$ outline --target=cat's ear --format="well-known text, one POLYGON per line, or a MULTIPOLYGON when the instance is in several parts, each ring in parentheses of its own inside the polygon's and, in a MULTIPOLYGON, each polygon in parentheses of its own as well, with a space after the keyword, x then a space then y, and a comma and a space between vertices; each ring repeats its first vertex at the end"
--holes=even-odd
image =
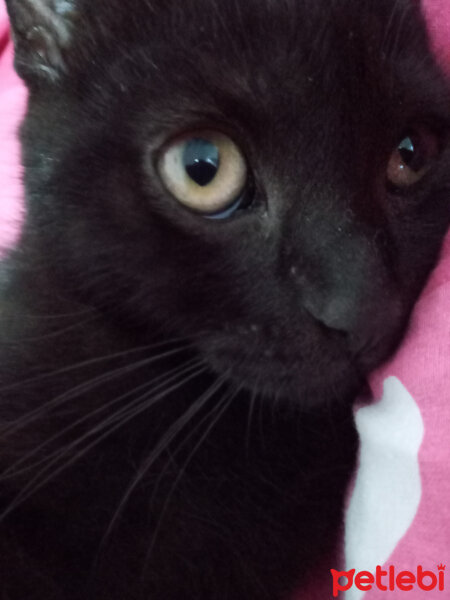
POLYGON ((5 0, 10 18, 15 49, 15 65, 18 72, 28 83, 58 80, 67 68, 66 58, 74 35, 74 24, 77 19, 76 0, 5 0))

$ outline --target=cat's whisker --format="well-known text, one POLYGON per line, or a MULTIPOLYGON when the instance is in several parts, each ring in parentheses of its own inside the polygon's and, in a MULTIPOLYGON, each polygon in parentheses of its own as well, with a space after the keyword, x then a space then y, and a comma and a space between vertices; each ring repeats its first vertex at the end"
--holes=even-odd
POLYGON ((214 395, 218 391, 225 381, 225 376, 221 376, 194 402, 189 407, 171 426, 160 440, 154 449, 142 464, 122 498, 111 520, 100 545, 102 547, 111 534, 117 521, 135 489, 148 472, 151 467, 163 452, 167 449, 169 445, 203 407, 214 395))
MULTIPOLYGON (((80 438, 59 452, 57 457, 32 479, 3 511, 0 515, 0 522, 31 496, 66 469, 79 460, 93 448, 110 435, 134 418, 147 410, 156 403, 162 400, 185 385, 190 381, 201 375, 208 369, 203 366, 188 375, 182 380, 175 383, 155 396, 146 393, 139 397, 133 404, 134 411, 128 407, 114 414, 105 422, 93 428, 80 438), (45 473, 70 451, 78 446, 88 438, 103 431, 103 433, 57 468, 46 477, 45 473), (106 425, 112 425, 105 432, 106 425)), ((172 376, 171 381, 177 376, 172 376)))
POLYGON ((400 50, 400 43, 401 37, 407 27, 406 24, 407 19, 412 16, 411 6, 405 6, 401 0, 394 0, 390 21, 386 30, 385 37, 382 46, 382 51, 385 55, 396 56, 400 50))
MULTIPOLYGON (((123 394, 109 402, 100 406, 93 411, 87 413, 63 429, 53 436, 47 439, 41 444, 36 447, 30 452, 22 457, 0 475, 0 479, 2 480, 20 475, 35 468, 40 465, 46 463, 62 451, 59 450, 24 468, 19 470, 17 469, 20 465, 29 461, 34 456, 38 455, 40 451, 53 442, 56 441, 80 425, 90 420, 95 416, 104 412, 109 412, 116 405, 121 403, 129 397, 148 389, 152 389, 152 391, 157 391, 162 384, 166 384, 168 380, 168 376, 182 376, 189 372, 192 368, 196 368, 202 365, 202 361, 196 358, 182 365, 181 370, 179 366, 123 394)), ((121 410, 127 410, 134 406, 134 400, 121 410)), ((113 416, 117 417, 117 413, 113 413, 113 416)), ((103 421, 104 425, 107 422, 103 421)))
POLYGON ((28 342, 41 341, 50 339, 58 337, 83 326, 96 320, 99 319, 99 315, 93 315, 91 318, 80 321, 67 326, 62 328, 55 331, 51 331, 46 334, 38 336, 22 337, 15 339, 13 343, 22 342, 20 343, 28 342))
MULTIPOLYGON (((66 313, 50 314, 46 315, 42 314, 36 314, 28 313, 14 312, 14 316, 21 319, 33 321, 33 320, 40 321, 47 321, 45 320, 53 321, 70 317, 75 317, 87 314, 88 313, 93 313, 94 309, 87 307, 85 309, 78 311, 70 313, 66 313)), ((0 321, 3 316, 0 312, 0 321)))
POLYGON ((389 49, 390 42, 392 29, 395 24, 395 19, 398 9, 398 0, 394 0, 392 7, 390 16, 385 28, 385 34, 380 46, 380 55, 382 56, 388 53, 389 49))
MULTIPOLYGON (((168 469, 170 463, 190 439, 194 436, 204 423, 206 421, 208 421, 212 413, 214 413, 228 395, 226 393, 223 399, 216 405, 212 408, 210 412, 200 419, 196 426, 190 430, 190 431, 177 446, 174 452, 169 457, 166 463, 166 467, 161 471, 156 481, 152 495, 149 504, 152 505, 155 499, 160 483, 168 469)), ((213 398, 215 393, 220 390, 221 384, 226 383, 226 379, 230 373, 226 373, 216 382, 217 384, 211 395, 210 394, 209 399, 213 398)), ((208 389, 207 392, 209 392, 211 388, 208 389)))
POLYGON ((251 395, 249 401, 249 405, 247 421, 246 432, 246 455, 248 459, 250 450, 251 438, 251 430, 253 418, 254 418, 255 406, 257 399, 257 394, 256 390, 252 390, 251 395))
POLYGON ((125 374, 134 372, 143 367, 147 367, 160 360, 168 358, 184 351, 190 347, 190 343, 173 350, 156 355, 106 372, 80 384, 68 391, 61 394, 27 414, 25 418, 20 419, 17 423, 10 423, 0 432, 2 436, 11 435, 24 428, 32 422, 48 412, 55 407, 59 408, 71 400, 79 397, 87 391, 91 391, 105 382, 109 382, 120 377, 125 374))
MULTIPOLYGON (((210 421, 206 429, 194 447, 188 455, 181 467, 172 485, 162 508, 159 514, 158 521, 154 530, 152 540, 150 545, 144 562, 144 566, 148 564, 161 526, 173 495, 178 485, 185 473, 188 466, 195 455, 211 433, 214 428, 239 393, 242 388, 238 387, 227 394, 226 392, 224 396, 210 411, 200 422, 196 428, 189 435, 176 449, 175 454, 179 453, 186 441, 192 437, 199 428, 206 421, 210 421)), ((155 487, 155 494, 157 488, 155 487)))
MULTIPOLYGON (((133 348, 85 360, 47 373, 43 373, 34 377, 13 383, 0 387, 0 392, 3 392, 22 387, 28 384, 36 383, 54 377, 70 373, 79 369, 96 365, 109 360, 113 360, 117 358, 123 358, 135 353, 153 350, 178 342, 183 342, 190 347, 190 340, 195 340, 196 336, 190 335, 189 340, 185 337, 179 337, 169 338, 163 341, 152 344, 140 346, 133 348)), ((198 337, 202 336, 199 333, 198 337)))

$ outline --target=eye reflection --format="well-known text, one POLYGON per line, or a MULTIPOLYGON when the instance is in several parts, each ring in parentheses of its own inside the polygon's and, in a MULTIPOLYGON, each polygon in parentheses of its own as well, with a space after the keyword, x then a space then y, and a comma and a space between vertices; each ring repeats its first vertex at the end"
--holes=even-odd
POLYGON ((415 146, 411 137, 406 137, 401 142, 398 147, 398 151, 401 158, 404 164, 408 166, 413 163, 415 152, 415 146))

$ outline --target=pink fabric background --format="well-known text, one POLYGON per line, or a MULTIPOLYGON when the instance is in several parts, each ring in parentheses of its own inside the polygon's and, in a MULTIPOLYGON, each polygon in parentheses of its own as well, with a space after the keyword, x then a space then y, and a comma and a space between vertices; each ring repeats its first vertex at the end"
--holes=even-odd
MULTIPOLYGON (((387 564, 395 564, 398 569, 414 570, 417 565, 431 560, 431 564, 446 563, 450 572, 450 236, 445 246, 441 261, 431 279, 415 311, 407 338, 396 356, 371 378, 376 398, 381 396, 382 384, 386 377, 394 375, 403 383, 419 405, 425 427, 425 434, 419 455, 422 483, 422 496, 419 508, 411 527, 398 545, 387 564)), ((22 208, 22 192, 20 182, 19 153, 16 138, 16 130, 25 106, 26 95, 22 85, 12 70, 12 49, 8 34, 7 16, 4 3, 0 0, 0 249, 12 245, 17 238, 22 208)), ((423 0, 436 50, 444 64, 450 66, 450 0, 423 0)), ((314 590, 302 594, 301 600, 326 600, 331 597, 331 580, 326 581, 328 566, 324 571, 324 581, 314 583, 314 590)), ((450 597, 450 574, 448 574, 447 593, 414 592, 414 600, 450 597)), ((365 594, 372 600, 381 600, 387 594, 374 591, 365 594)), ((392 592, 387 597, 397 600, 405 597, 405 592, 392 592)))
MULTIPOLYGON (((386 564, 395 566, 397 572, 404 570, 415 571, 418 564, 435 571, 438 564, 444 563, 450 571, 450 236, 448 236, 441 260, 415 310, 409 332, 397 355, 372 377, 372 386, 377 397, 381 397, 383 380, 393 375, 401 381, 418 404, 424 425, 424 437, 419 453, 419 459, 422 488, 422 496, 418 510, 410 528, 398 545, 386 564)), ((450 598, 450 578, 447 572, 446 593, 417 591, 412 592, 414 600, 432 600, 440 598, 450 598)), ((383 600, 386 596, 386 592, 372 591, 364 596, 369 600, 383 600)), ((405 599, 405 591, 389 592, 389 598, 400 600, 405 599)))
POLYGON ((21 218, 22 202, 22 192, 20 182, 19 155, 19 148, 16 139, 16 132, 19 121, 24 111, 26 99, 24 87, 12 69, 13 51, 9 36, 6 9, 2 0, 0 4, 0 250, 13 243, 17 237, 21 218))

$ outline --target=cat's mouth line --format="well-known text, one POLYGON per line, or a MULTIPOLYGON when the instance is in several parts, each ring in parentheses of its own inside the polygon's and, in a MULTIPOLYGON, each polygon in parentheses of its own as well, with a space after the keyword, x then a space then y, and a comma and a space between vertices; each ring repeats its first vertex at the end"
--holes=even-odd
POLYGON ((366 374, 356 360, 351 360, 349 351, 336 356, 316 356, 316 359, 279 355, 272 347, 261 351, 259 347, 257 352, 244 352, 229 348, 217 348, 199 351, 216 376, 228 372, 230 380, 251 392, 270 397, 283 396, 292 400, 322 402, 342 395, 346 396, 364 386, 366 374))

